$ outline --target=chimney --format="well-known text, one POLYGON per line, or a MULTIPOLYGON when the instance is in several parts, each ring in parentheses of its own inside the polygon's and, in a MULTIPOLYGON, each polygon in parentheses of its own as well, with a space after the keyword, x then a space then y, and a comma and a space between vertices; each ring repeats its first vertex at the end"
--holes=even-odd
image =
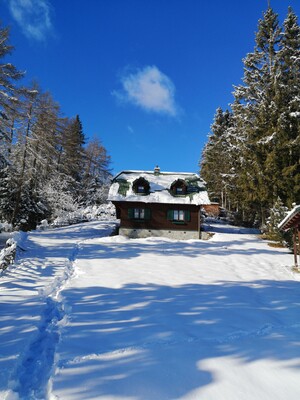
POLYGON ((154 175, 159 175, 160 173, 160 167, 158 166, 157 165, 154 169, 154 175))

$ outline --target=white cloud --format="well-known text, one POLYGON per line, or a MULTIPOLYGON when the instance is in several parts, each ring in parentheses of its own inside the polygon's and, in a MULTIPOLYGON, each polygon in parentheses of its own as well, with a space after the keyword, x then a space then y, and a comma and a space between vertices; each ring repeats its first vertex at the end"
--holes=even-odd
POLYGON ((175 102, 175 87, 172 81, 155 66, 148 66, 143 69, 131 74, 124 76, 121 80, 123 88, 122 92, 114 92, 114 94, 122 101, 128 102, 140 107, 145 110, 158 113, 163 113, 172 116, 176 116, 178 113, 178 108, 175 102))
POLYGON ((13 17, 20 26, 23 32, 28 38, 38 40, 36 41, 41 41, 45 40, 46 36, 53 31, 53 28, 50 15, 50 8, 48 0, 9 0, 9 8, 11 13, 13 17))

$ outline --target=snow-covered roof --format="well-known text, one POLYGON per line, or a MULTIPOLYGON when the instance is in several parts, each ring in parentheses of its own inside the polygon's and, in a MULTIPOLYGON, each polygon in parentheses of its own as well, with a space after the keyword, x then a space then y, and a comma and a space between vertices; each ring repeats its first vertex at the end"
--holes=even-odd
POLYGON ((294 224, 299 223, 300 217, 300 205, 296 205, 286 216, 280 223, 278 226, 278 228, 283 230, 287 230, 294 226, 294 224))
POLYGON ((199 205, 210 204, 210 202, 206 188, 205 183, 198 174, 194 173, 178 172, 162 172, 158 169, 155 171, 143 171, 129 170, 123 171, 116 175, 112 180, 112 184, 110 188, 108 199, 111 201, 123 201, 132 202, 155 203, 188 204, 199 205), (134 191, 133 185, 139 178, 143 178, 149 185, 149 190, 148 194, 141 194, 134 191), (186 186, 186 194, 176 195, 171 191, 171 186, 177 181, 183 181, 186 186))

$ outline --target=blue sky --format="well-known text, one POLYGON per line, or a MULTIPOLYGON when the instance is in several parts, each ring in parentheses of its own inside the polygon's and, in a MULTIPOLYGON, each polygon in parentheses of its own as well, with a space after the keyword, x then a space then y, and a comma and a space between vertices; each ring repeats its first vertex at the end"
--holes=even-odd
MULTIPOLYGON (((15 47, 15 51, 9 58, 19 69, 27 71, 24 83, 37 79, 44 90, 49 90, 60 105, 64 114, 69 117, 79 114, 87 137, 98 136, 111 156, 114 174, 123 169, 143 169, 152 170, 156 164, 166 171, 198 171, 198 163, 217 107, 227 108, 232 99, 233 84, 239 84, 243 75, 242 58, 254 49, 254 37, 258 22, 268 5, 268 0, 54 0, 0 0, 0 18, 3 25, 11 28, 11 42, 15 47)), ((271 6, 278 13, 281 23, 286 16, 289 4, 300 15, 300 0, 271 0, 271 6)))

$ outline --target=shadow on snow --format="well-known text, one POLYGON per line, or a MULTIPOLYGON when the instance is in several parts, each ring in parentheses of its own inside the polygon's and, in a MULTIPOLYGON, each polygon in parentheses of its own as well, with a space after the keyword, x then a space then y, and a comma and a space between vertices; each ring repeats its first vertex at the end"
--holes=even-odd
POLYGON ((106 395, 138 399, 176 399, 195 389, 208 385, 218 378, 202 364, 207 359, 231 356, 238 360, 241 364, 263 359, 282 360, 295 360, 294 368, 299 368, 300 347, 299 342, 300 324, 297 316, 300 311, 300 284, 294 281, 283 281, 262 280, 250 282, 222 282, 211 285, 188 284, 177 287, 131 284, 120 288, 90 287, 86 289, 67 289, 64 293, 66 302, 72 307, 71 319, 72 325, 65 326, 60 356, 60 367, 70 369, 62 378, 57 374, 55 381, 55 390, 65 390, 76 398, 95 398, 106 395), (75 352, 73 360, 69 360, 70 353, 65 348, 75 352), (77 388, 73 388, 75 378, 77 388))

